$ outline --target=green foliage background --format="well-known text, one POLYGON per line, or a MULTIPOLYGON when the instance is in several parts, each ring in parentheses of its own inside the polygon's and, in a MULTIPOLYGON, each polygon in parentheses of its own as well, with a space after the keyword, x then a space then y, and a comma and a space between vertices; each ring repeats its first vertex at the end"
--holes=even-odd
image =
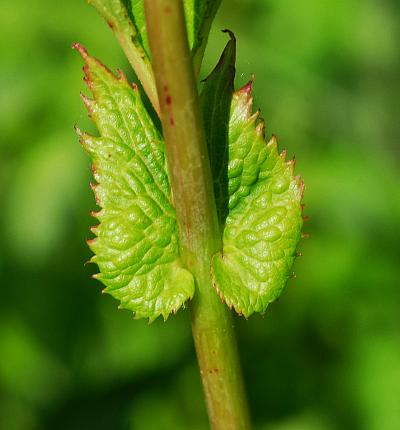
MULTIPOLYGON (((267 122, 267 133, 277 133, 281 147, 297 157, 298 169, 306 181, 305 212, 312 217, 305 227, 312 237, 300 245, 304 256, 296 262, 296 278, 290 282, 280 301, 271 306, 265 316, 236 321, 242 358, 256 430, 329 430, 333 429, 392 430, 400 428, 400 229, 399 110, 400 84, 400 3, 396 0, 335 1, 307 0, 225 0, 216 20, 202 76, 216 63, 227 37, 218 30, 228 27, 238 36, 238 87, 254 72, 256 100, 267 122)), ((0 430, 74 429, 202 430, 208 427, 192 344, 188 312, 181 312, 166 324, 158 321, 148 328, 146 321, 134 321, 128 311, 117 311, 114 299, 100 295, 100 285, 89 278, 95 269, 82 264, 91 256, 86 244, 94 200, 88 185, 90 178, 89 161, 79 145, 72 126, 77 122, 84 129, 93 131, 77 93, 83 88, 80 57, 70 49, 72 41, 79 41, 109 66, 130 70, 108 27, 84 1, 1 1, 0 88, 0 430)))

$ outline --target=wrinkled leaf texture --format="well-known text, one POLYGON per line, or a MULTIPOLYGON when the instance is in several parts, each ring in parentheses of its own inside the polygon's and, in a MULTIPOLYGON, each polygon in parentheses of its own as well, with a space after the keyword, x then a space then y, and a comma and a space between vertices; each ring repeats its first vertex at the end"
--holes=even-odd
MULTIPOLYGON (((97 60, 89 56, 83 47, 76 45, 85 61, 85 80, 93 95, 93 99, 82 96, 90 116, 96 124, 101 136, 95 137, 79 131, 82 144, 92 157, 96 198, 101 210, 95 214, 101 223, 92 229, 96 237, 88 242, 95 255, 92 259, 101 269, 97 276, 106 286, 106 291, 121 301, 121 307, 132 310, 137 318, 145 317, 153 320, 161 315, 166 319, 171 312, 176 312, 194 293, 194 277, 181 265, 178 242, 178 229, 172 201, 163 141, 142 103, 138 88, 129 84, 121 71, 117 77, 97 60)), ((218 214, 223 233, 223 250, 212 257, 210 270, 215 288, 227 305, 246 317, 255 312, 264 313, 269 303, 278 298, 290 275, 303 223, 301 202, 304 186, 299 176, 293 176, 294 160, 285 161, 285 152, 279 154, 275 137, 266 142, 264 122, 259 117, 259 111, 253 112, 252 81, 236 92, 234 87, 236 44, 234 36, 230 32, 231 40, 227 45, 216 68, 205 81, 201 95, 201 104, 213 177, 218 214)))
POLYGON ((211 270, 214 284, 222 299, 239 313, 247 317, 255 312, 264 313, 269 303, 277 299, 291 274, 291 270, 296 254, 296 248, 300 239, 303 220, 301 202, 304 186, 301 178, 293 176, 294 160, 285 161, 286 152, 279 154, 275 136, 266 143, 264 121, 259 117, 260 111, 253 112, 252 81, 234 93, 236 40, 231 32, 231 39, 224 51, 217 66, 205 82, 201 97, 201 102, 214 184, 218 213, 223 232, 223 250, 212 258, 211 270))
POLYGON ((194 286, 193 275, 181 266, 178 248, 178 235, 175 213, 171 200, 171 191, 166 169, 165 151, 162 139, 144 107, 137 87, 129 84, 122 72, 115 76, 97 60, 90 56, 82 46, 75 44, 84 60, 85 81, 93 95, 93 99, 82 96, 89 114, 97 127, 101 136, 97 137, 78 131, 82 145, 92 158, 92 172, 97 183, 93 185, 100 211, 93 214, 101 223, 91 230, 97 237, 88 241, 90 247, 95 254, 91 260, 99 266, 100 272, 96 277, 106 286, 105 291, 121 301, 121 306, 134 312, 136 318, 147 318, 151 321, 161 315, 166 319, 171 312, 175 312, 185 301, 193 296, 194 286))

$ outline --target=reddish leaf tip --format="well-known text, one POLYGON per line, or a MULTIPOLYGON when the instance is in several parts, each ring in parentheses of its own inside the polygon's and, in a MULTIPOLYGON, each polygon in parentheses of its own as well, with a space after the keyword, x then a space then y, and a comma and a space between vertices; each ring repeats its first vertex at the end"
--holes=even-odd
POLYGON ((74 44, 73 42, 72 48, 78 51, 82 58, 85 59, 88 57, 88 52, 86 48, 84 46, 77 42, 75 42, 74 44))
POLYGON ((82 137, 83 133, 80 128, 79 128, 77 124, 74 124, 73 129, 74 127, 75 132, 77 133, 79 137, 82 137))
MULTIPOLYGON (((94 104, 94 100, 85 95, 84 93, 80 92, 80 97, 84 103, 90 118, 90 116, 92 112, 92 105, 94 104)), ((85 82, 87 82, 86 79, 85 82)))
POLYGON ((117 76, 119 80, 126 82, 128 82, 127 78, 123 71, 121 69, 117 68, 117 76))
POLYGON ((92 183, 94 182, 89 182, 91 183, 89 184, 91 189, 92 189, 94 192, 96 188, 96 184, 92 183))
MULTIPOLYGON (((94 218, 98 218, 99 214, 100 216, 100 211, 95 211, 93 210, 89 212, 90 216, 92 216, 94 218)), ((93 228, 95 227, 91 227, 91 229, 93 228)))
POLYGON ((244 93, 246 94, 251 95, 252 92, 253 80, 254 79, 250 79, 243 87, 238 90, 239 93, 244 93))

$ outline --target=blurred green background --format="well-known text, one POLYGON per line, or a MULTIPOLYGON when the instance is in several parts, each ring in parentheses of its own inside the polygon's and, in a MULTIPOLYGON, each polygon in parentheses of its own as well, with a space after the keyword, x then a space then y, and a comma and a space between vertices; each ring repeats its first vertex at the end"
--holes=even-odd
MULTIPOLYGON (((275 133, 290 155, 296 154, 298 170, 306 182, 305 213, 312 217, 305 227, 312 237, 300 245, 304 256, 295 263, 297 278, 290 281, 280 301, 271 306, 264 318, 237 319, 237 331, 255 428, 265 430, 400 430, 400 152, 399 147, 400 125, 400 2, 396 0, 302 0, 225 0, 216 20, 204 66, 203 77, 216 62, 227 38, 219 29, 233 29, 238 39, 237 87, 255 73, 256 106, 261 106, 268 133, 275 133)), ((100 296, 100 285, 89 277, 96 268, 82 265, 91 255, 84 241, 90 236, 88 228, 93 222, 88 212, 96 206, 89 185, 89 160, 81 149, 72 125, 94 132, 78 95, 83 88, 81 59, 69 46, 77 40, 112 68, 120 67, 134 78, 112 34, 95 11, 82 0, 1 1, 0 88, 0 286, 0 430, 126 429, 153 430, 207 429, 207 421, 192 343, 188 312, 181 312, 166 323, 134 321, 128 311, 117 311, 116 303, 110 296, 100 296)))

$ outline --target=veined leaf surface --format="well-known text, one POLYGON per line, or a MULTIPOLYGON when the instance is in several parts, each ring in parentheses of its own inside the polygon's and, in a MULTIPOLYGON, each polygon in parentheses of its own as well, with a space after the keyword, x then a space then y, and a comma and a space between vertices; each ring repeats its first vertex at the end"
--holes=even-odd
POLYGON ((264 135, 264 123, 259 117, 259 112, 253 113, 252 83, 250 82, 237 92, 232 93, 233 89, 235 50, 235 43, 233 35, 216 68, 206 81, 202 94, 202 106, 205 122, 206 134, 209 140, 209 148, 220 220, 223 227, 223 251, 213 256, 211 268, 215 287, 228 306, 234 307, 237 312, 247 317, 254 312, 264 313, 269 303, 278 298, 290 275, 301 233, 302 223, 302 211, 301 202, 303 191, 303 184, 300 178, 293 176, 294 160, 285 162, 285 152, 279 155, 275 136, 266 143, 264 135), (226 130, 218 134, 214 132, 215 124, 225 125, 226 130), (223 189, 227 187, 229 197, 225 200, 223 189), (226 111, 226 100, 229 100, 229 116, 226 111))
POLYGON ((164 144, 142 103, 138 89, 129 85, 121 71, 118 78, 97 60, 89 56, 83 47, 75 45, 85 61, 85 80, 93 95, 93 99, 82 96, 90 115, 98 129, 101 136, 95 137, 79 131, 81 142, 93 161, 93 173, 97 184, 93 185, 98 205, 102 208, 95 215, 101 223, 92 230, 97 237, 88 242, 95 255, 91 259, 100 267, 100 272, 96 277, 106 286, 105 291, 121 301, 121 307, 132 310, 137 318, 145 317, 153 320, 160 315, 166 318, 194 294, 194 283, 192 274, 181 267, 178 248, 178 237, 175 213, 171 200, 171 194, 165 159, 164 144))

